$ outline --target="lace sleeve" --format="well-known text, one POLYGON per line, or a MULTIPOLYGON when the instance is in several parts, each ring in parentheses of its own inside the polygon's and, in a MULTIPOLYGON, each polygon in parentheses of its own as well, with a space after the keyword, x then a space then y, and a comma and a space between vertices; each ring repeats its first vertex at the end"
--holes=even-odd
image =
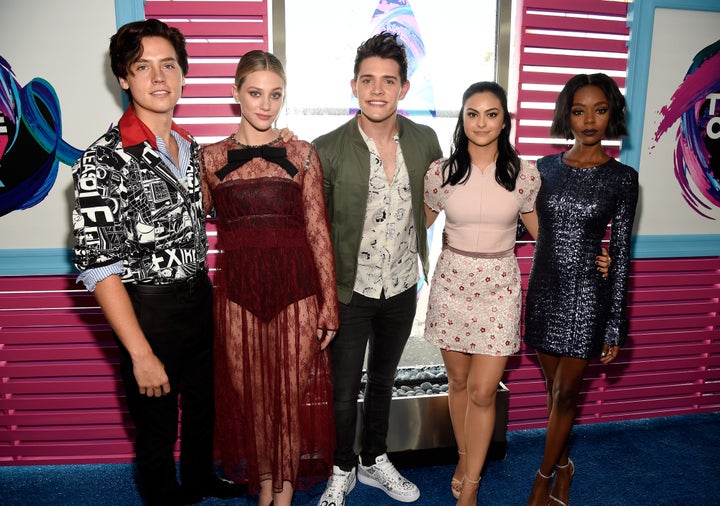
POLYGON ((535 201, 541 184, 541 179, 538 171, 534 164, 521 159, 521 170, 517 179, 515 193, 520 204, 520 211, 524 213, 532 211, 535 205, 535 201))
POLYGON ((431 164, 425 175, 424 203, 434 211, 439 212, 444 208, 445 203, 455 187, 448 185, 442 187, 443 178, 442 171, 442 167, 445 160, 440 158, 431 164))
POLYGON ((212 212, 214 205, 212 194, 209 184, 207 169, 207 164, 205 159, 206 153, 205 147, 201 147, 199 154, 199 158, 200 174, 202 193, 203 210, 206 216, 212 212))
POLYGON ((322 168, 315 148, 311 146, 310 160, 303 180, 303 198, 308 242, 309 242, 315 262, 321 288, 320 309, 318 327, 329 330, 335 330, 339 329, 338 300, 333 251, 331 242, 325 205, 322 168))

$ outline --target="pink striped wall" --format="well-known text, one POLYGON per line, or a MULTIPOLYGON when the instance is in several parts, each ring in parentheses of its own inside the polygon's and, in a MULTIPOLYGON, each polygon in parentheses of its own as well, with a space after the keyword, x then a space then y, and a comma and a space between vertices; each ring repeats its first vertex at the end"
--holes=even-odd
POLYGON ((231 87, 237 63, 241 56, 252 49, 269 50, 269 37, 268 2, 264 0, 210 1, 184 1, 146 0, 145 5, 145 18, 158 18, 181 30, 188 41, 188 54, 192 58, 183 97, 175 109, 175 119, 197 138, 223 138, 236 130, 239 108, 231 99, 231 87), (203 117, 226 118, 227 122, 195 121, 203 117), (193 103, 187 103, 187 99, 192 99, 193 103))
MULTIPOLYGON (((515 130, 515 145, 521 156, 533 159, 567 149, 563 143, 549 137, 549 127, 558 93, 569 78, 578 73, 604 72, 614 78, 620 87, 624 89, 627 64, 627 50, 626 43, 629 33, 626 19, 628 3, 604 0, 523 0, 519 3, 521 9, 517 54, 518 67, 517 102, 515 109, 518 120, 515 130)), ((616 158, 620 152, 613 145, 608 152, 616 158)))
MULTIPOLYGON (((93 298, 83 288, 74 284, 74 276, 34 276, 26 277, 0 277, 0 465, 131 462, 133 427, 127 413, 117 368, 117 351, 107 324, 93 298)), ((631 328, 629 341, 616 362, 607 368, 593 362, 583 388, 585 394, 579 415, 580 424, 720 410, 720 257, 704 258, 634 261, 630 297, 631 328)), ((506 382, 510 390, 509 430, 544 426, 544 385, 533 355, 524 350, 509 363, 506 382)), ((528 276, 532 245, 519 246, 522 272, 528 276)))

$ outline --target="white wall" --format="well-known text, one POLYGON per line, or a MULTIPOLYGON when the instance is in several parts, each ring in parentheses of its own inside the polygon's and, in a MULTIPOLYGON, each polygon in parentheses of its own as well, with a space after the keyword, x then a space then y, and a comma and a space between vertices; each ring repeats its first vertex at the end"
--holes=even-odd
MULTIPOLYGON (((117 83, 109 68, 107 52, 109 39, 116 30, 114 0, 3 0, 0 9, 0 54, 11 66, 20 85, 24 86, 35 77, 43 78, 53 86, 61 104, 63 139, 77 149, 83 150, 119 119, 122 112, 122 100, 117 83)), ((30 209, 12 212, 0 218, 0 249, 29 248, 66 248, 72 245, 70 218, 72 206, 72 182, 69 167, 61 163, 55 185, 44 200, 30 209)))

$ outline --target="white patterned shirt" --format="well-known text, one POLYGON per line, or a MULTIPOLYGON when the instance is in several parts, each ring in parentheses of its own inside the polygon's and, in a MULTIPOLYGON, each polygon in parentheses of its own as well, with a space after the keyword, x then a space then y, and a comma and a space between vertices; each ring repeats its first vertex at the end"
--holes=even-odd
POLYGON ((388 182, 381 158, 373 140, 360 129, 361 134, 367 145, 370 152, 370 174, 368 195, 364 226, 358 257, 358 266, 354 287, 354 291, 371 298, 380 299, 382 292, 388 298, 399 294, 417 285, 419 279, 417 241, 412 209, 410 182, 397 134, 393 139, 397 144, 396 169, 392 182, 388 182))

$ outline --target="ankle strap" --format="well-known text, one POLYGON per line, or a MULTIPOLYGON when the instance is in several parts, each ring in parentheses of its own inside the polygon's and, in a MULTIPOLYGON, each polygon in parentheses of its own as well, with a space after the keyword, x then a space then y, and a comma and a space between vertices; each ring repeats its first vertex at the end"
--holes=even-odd
POLYGON ((544 475, 541 471, 542 470, 538 469, 537 473, 541 478, 546 479, 550 479, 554 477, 556 473, 555 469, 551 472, 549 476, 544 475))
POLYGON ((481 476, 476 480, 472 480, 468 478, 466 477, 468 476, 464 476, 464 480, 468 482, 468 483, 475 484, 479 483, 481 480, 481 476))
POLYGON ((572 465, 575 466, 570 458, 568 458, 568 462, 564 465, 562 465, 556 464, 556 469, 565 469, 572 465))

